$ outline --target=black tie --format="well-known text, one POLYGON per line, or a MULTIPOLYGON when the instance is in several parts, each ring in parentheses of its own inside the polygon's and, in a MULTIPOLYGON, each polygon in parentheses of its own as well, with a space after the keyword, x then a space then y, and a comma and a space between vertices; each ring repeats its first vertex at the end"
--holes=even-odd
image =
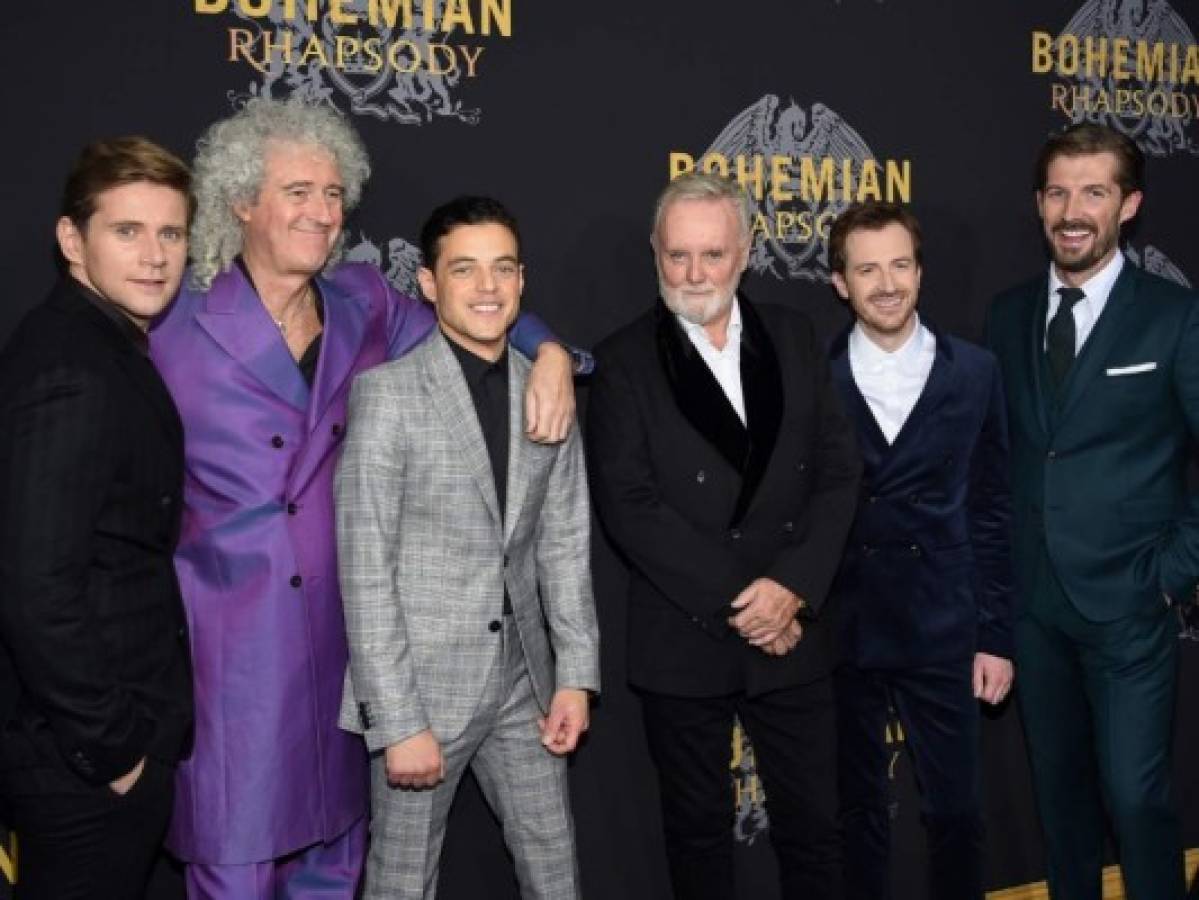
POLYGON ((1050 368, 1054 378, 1055 385, 1059 386, 1063 383, 1075 357, 1076 330, 1072 310, 1075 304, 1086 295, 1081 289, 1072 287, 1060 287, 1057 292, 1060 296, 1059 306, 1048 324, 1046 335, 1046 351, 1050 368))

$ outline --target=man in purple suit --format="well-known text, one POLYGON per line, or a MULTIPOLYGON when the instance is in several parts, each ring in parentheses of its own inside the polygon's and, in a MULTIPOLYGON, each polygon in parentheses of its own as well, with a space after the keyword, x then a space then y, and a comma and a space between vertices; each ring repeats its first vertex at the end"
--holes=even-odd
MULTIPOLYGON (((185 432, 185 508, 176 564, 189 620, 195 668, 195 739, 193 753, 180 767, 168 848, 185 862, 189 898, 353 898, 364 860, 368 762, 361 738, 336 728, 347 652, 333 531, 332 478, 344 429, 347 394, 354 374, 407 352, 431 331, 435 316, 423 303, 396 293, 372 265, 338 264, 344 214, 356 204, 370 169, 365 149, 351 127, 332 110, 257 99, 206 132, 195 162, 197 211, 193 224, 191 280, 151 336, 152 355, 180 410, 185 432)), ((561 441, 574 413, 569 358, 536 321, 521 320, 511 338, 537 360, 526 401, 526 431, 532 440, 561 441)))

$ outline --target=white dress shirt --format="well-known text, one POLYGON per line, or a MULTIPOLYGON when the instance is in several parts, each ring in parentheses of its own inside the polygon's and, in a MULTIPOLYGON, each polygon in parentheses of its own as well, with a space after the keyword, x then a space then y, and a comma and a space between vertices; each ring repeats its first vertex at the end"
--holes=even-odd
POLYGON ((717 349, 710 340, 704 326, 692 323, 676 315, 685 332, 721 387, 725 395, 742 422, 746 424, 746 417, 740 368, 742 321, 738 300, 734 297, 727 329, 724 349, 717 349))
POLYGON ((922 393, 935 359, 936 337, 916 317, 916 326, 906 342, 891 353, 871 341, 858 322, 850 333, 848 347, 851 371, 858 388, 867 403, 888 443, 892 444, 922 393))
MULTIPOLYGON (((1084 293, 1084 297, 1073 305, 1072 311, 1075 324, 1075 355, 1078 355, 1105 307, 1111 291, 1125 263, 1123 251, 1117 251, 1107 265, 1079 287, 1084 293)), ((1046 327, 1057 311, 1061 299, 1057 289, 1066 286, 1057 274, 1056 267, 1051 263, 1049 278, 1049 299, 1046 322, 1046 327)))

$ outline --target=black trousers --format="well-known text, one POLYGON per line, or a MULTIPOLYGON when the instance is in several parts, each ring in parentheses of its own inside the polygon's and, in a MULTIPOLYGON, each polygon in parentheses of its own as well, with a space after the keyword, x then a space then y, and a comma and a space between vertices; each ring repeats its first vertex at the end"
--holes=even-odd
POLYGON ((863 670, 846 665, 835 672, 840 758, 841 821, 845 846, 845 880, 847 897, 853 900, 885 900, 890 897, 890 822, 889 751, 885 742, 889 704, 893 704, 901 722, 918 783, 929 854, 929 897, 933 900, 982 900, 982 827, 978 771, 980 711, 972 690, 972 659, 936 665, 892 670, 863 670))
POLYGON ((738 718, 753 745, 758 774, 765 791, 770 840, 778 859, 783 900, 840 898, 840 844, 837 831, 835 774, 836 760, 835 716, 831 679, 748 698, 744 693, 714 698, 684 698, 641 692, 643 714, 650 752, 658 770, 667 854, 675 900, 728 900, 735 896, 733 865, 734 793, 730 769, 734 717, 738 718))
POLYGON ((17 794, 5 798, 18 844, 18 868, 13 900, 141 900, 168 822, 174 794, 174 767, 148 757, 141 776, 125 795, 117 795, 106 785, 59 793, 17 794))

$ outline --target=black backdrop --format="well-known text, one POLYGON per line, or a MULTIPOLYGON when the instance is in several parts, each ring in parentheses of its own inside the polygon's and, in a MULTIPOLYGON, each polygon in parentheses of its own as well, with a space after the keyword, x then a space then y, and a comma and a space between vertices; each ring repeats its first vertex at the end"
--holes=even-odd
MULTIPOLYGON (((597 4, 559 0, 426 0, 372 0, 174 0, 151 3, 48 0, 8 4, 0 28, 7 137, 0 146, 6 213, 0 226, 1 339, 46 290, 55 274, 52 229, 62 177, 81 144, 98 136, 142 131, 190 158, 201 129, 251 95, 300 92, 350 115, 370 147, 375 170, 362 207, 348 225, 353 256, 377 261, 399 285, 411 279, 414 235, 429 208, 459 191, 494 193, 515 209, 525 230, 529 306, 577 345, 589 346, 650 304, 655 284, 647 240, 649 207, 675 160, 717 151, 735 171, 762 172, 761 231, 746 287, 758 300, 799 306, 829 335, 846 321, 826 282, 820 231, 848 196, 872 196, 875 159, 879 192, 910 203, 926 228, 923 313, 951 332, 977 337, 990 295, 1046 265, 1032 203, 1031 158, 1048 133, 1081 116, 1105 119, 1133 134, 1150 157, 1147 199, 1128 248, 1143 264, 1177 279, 1199 278, 1191 215, 1199 182, 1199 7, 1187 0, 1008 0, 1002 3, 922 3, 915 0, 800 0, 794 2, 687 0, 597 4), (279 48, 266 64, 265 41, 279 48)), ((623 570, 598 538, 594 566, 604 645, 605 690, 589 741, 571 765, 582 872, 590 898, 668 897, 653 774, 646 756, 635 700, 623 685, 623 570)), ((990 886, 1002 897, 1033 897, 1043 864, 1018 723, 1008 708, 985 727, 990 886)), ((442 897, 515 897, 497 830, 473 789, 462 795, 446 849, 442 897)), ((1199 778, 1192 761, 1199 752, 1199 645, 1186 640, 1177 759, 1187 847, 1199 847, 1199 778)), ((745 896, 773 897, 758 791, 747 755, 735 753, 745 896)), ((921 897, 919 810, 895 728, 897 897, 921 897)), ((11 865, 10 843, 0 858, 0 896, 11 865)), ((177 879, 164 869, 158 893, 170 897, 177 879)))

